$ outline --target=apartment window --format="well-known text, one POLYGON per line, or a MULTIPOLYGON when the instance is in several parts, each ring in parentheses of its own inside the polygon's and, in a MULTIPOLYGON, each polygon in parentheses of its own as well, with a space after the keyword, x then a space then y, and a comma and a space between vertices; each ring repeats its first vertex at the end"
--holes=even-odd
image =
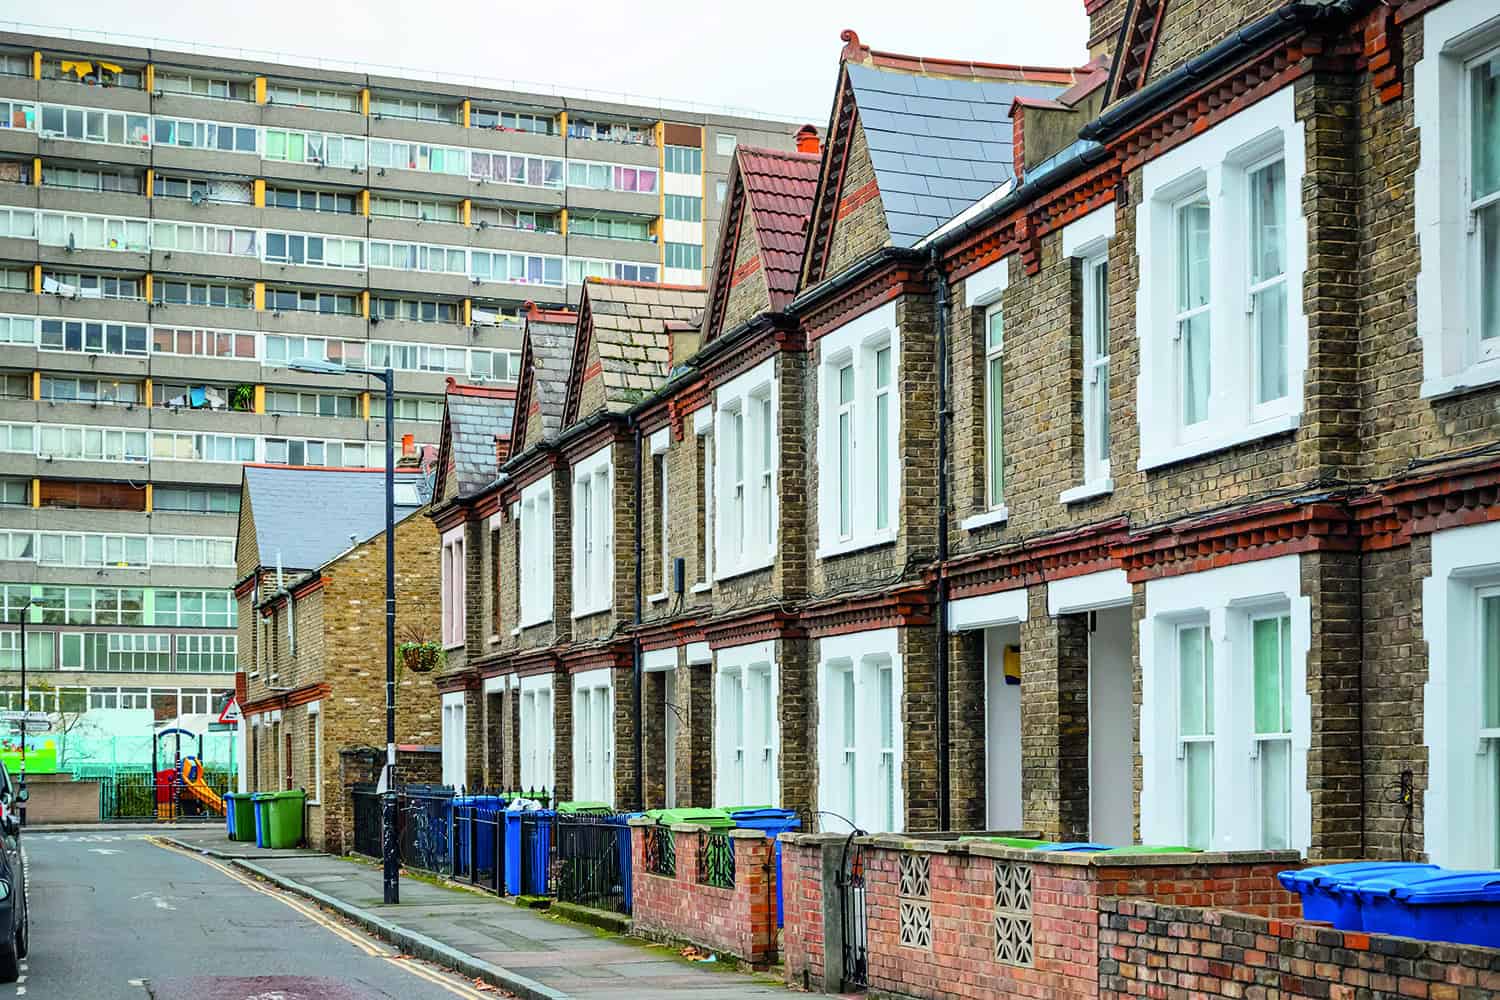
POLYGON ((702 151, 697 147, 667 145, 664 149, 665 168, 667 172, 683 174, 702 175, 702 151))
POLYGON ((897 629, 884 629, 822 639, 820 643, 818 706, 820 759, 830 764, 820 771, 819 797, 836 828, 848 823, 871 832, 899 832, 903 825, 901 783, 902 755, 901 707, 901 670, 897 629))
POLYGON ((1258 803, 1260 819, 1260 848, 1265 849, 1287 849, 1291 847, 1291 780, 1292 702, 1290 617, 1282 615, 1251 619, 1251 632, 1254 687, 1253 701, 1258 803))
POLYGON ((356 396, 327 393, 301 392, 273 390, 266 393, 266 411, 275 414, 326 417, 353 418, 357 416, 358 400, 356 396))
MULTIPOLYGON (((37 213, 29 209, 0 209, 0 236, 30 239, 36 238, 37 213)), ((61 242, 66 245, 66 237, 61 242)))
POLYGON ((445 348, 440 346, 383 342, 371 342, 369 346, 370 362, 373 367, 389 367, 396 370, 442 372, 461 374, 466 371, 468 352, 462 348, 445 348))
POLYGON ((36 318, 28 316, 0 316, 0 344, 33 345, 36 341, 36 318))
POLYGON ((715 182, 716 201, 721 205, 726 200, 728 191, 728 184, 726 180, 720 179, 715 182))
POLYGON ((469 373, 472 380, 479 381, 489 380, 514 383, 518 377, 520 357, 519 352, 475 349, 469 353, 469 373))
POLYGON ((556 119, 551 116, 532 113, 509 112, 494 108, 475 107, 471 108, 470 123, 471 127, 511 131, 520 131, 546 135, 556 132, 556 119))
POLYGON ((653 445, 653 453, 651 457, 653 492, 652 522, 656 528, 657 592, 665 597, 671 585, 670 572, 669 491, 666 444, 662 442, 660 450, 653 445))
POLYGON ((384 297, 373 298, 371 304, 371 318, 400 320, 430 323, 454 323, 458 321, 458 303, 445 301, 384 297))
POLYGON ((362 468, 383 467, 385 453, 378 446, 359 441, 332 441, 308 439, 265 438, 264 461, 269 464, 337 468, 362 468))
POLYGON ((378 196, 372 199, 371 211, 372 215, 423 221, 454 223, 460 222, 461 207, 458 202, 448 202, 431 199, 401 198, 378 196))
POLYGON ((143 220, 54 212, 42 212, 39 216, 38 239, 43 244, 83 249, 146 252, 152 245, 148 236, 148 222, 143 220))
POLYGON ((0 453, 34 454, 36 452, 37 426, 29 423, 0 423, 0 453))
POLYGON ((154 75, 154 83, 157 91, 163 94, 179 94, 198 97, 252 102, 254 98, 252 81, 221 78, 157 70, 154 75))
POLYGON ((612 805, 614 800, 613 690, 610 671, 606 668, 573 675, 573 705, 574 795, 583 800, 599 801, 612 805))
POLYGON ((470 151, 467 170, 470 177, 480 181, 559 189, 564 186, 564 161, 556 158, 499 153, 490 153, 476 150, 470 151))
POLYGON ((269 160, 358 169, 364 169, 366 162, 366 140, 358 137, 280 129, 266 129, 264 135, 265 146, 263 158, 269 160))
MULTIPOLYGON (((397 397, 394 401, 394 419, 401 421, 439 423, 443 418, 444 402, 440 399, 422 399, 411 397, 397 397)), ((385 403, 383 397, 372 396, 370 402, 370 414, 373 419, 383 419, 385 415, 385 403)))
POLYGON ((236 607, 229 591, 175 590, 156 590, 154 598, 155 609, 153 623, 157 625, 192 627, 230 628, 235 626, 237 616, 236 607))
POLYGON ((665 199, 665 217, 670 220, 689 222, 694 223, 701 222, 702 216, 702 198, 694 196, 666 194, 665 199))
POLYGON ((258 132, 255 127, 193 120, 156 117, 153 121, 154 144, 159 148, 168 147, 192 148, 222 152, 256 153, 258 132))
POLYGON ((669 268, 701 270, 702 266, 702 247, 696 244, 667 242, 665 246, 665 266, 669 268))
POLYGON ((641 218, 598 215, 581 215, 569 218, 569 235, 590 235, 603 238, 642 241, 651 239, 651 226, 649 221, 641 218))
POLYGON ((284 83, 271 82, 268 88, 268 103, 290 105, 325 110, 354 112, 358 108, 359 94, 354 91, 341 91, 284 83))
POLYGON ((123 356, 144 356, 147 352, 146 327, 116 323, 51 319, 41 319, 40 324, 40 335, 38 346, 40 350, 123 356))
POLYGON ((152 327, 152 353, 209 357, 252 361, 256 359, 256 335, 252 332, 228 331, 173 327, 152 327))
POLYGON ((1206 850, 1212 845, 1214 832, 1214 701, 1213 648, 1207 625, 1179 625, 1177 632, 1178 689, 1179 693, 1178 731, 1182 764, 1182 791, 1185 843, 1206 850))
POLYGON ((238 512, 240 507, 240 490, 232 487, 186 487, 159 485, 153 490, 153 509, 162 512, 220 514, 238 512))
POLYGON ((8 373, 0 376, 0 398, 24 400, 30 399, 32 395, 32 379, 30 375, 25 373, 8 373))
POLYGON ((520 678, 520 787, 527 791, 552 789, 554 783, 554 745, 552 696, 553 675, 548 674, 520 678))
POLYGON ((408 170, 462 176, 470 173, 470 153, 467 149, 424 144, 377 140, 370 140, 370 167, 408 170))
POLYGON ((467 739, 465 694, 461 691, 442 694, 441 719, 442 783, 458 790, 465 786, 467 777, 467 739))
POLYGON ((775 670, 771 643, 729 648, 718 651, 718 680, 715 742, 719 754, 715 800, 727 802, 761 802, 773 805, 779 802, 779 751, 775 670))
MULTIPOLYGON (((137 146, 149 146, 151 142, 151 120, 148 116, 47 104, 39 106, 41 138, 46 139, 67 139, 77 141, 137 146)), ((10 119, 13 127, 34 128, 37 120, 32 106, 12 102, 10 119), (24 125, 15 124, 23 119, 24 125)))
MULTIPOLYGON (((470 253, 470 276, 481 281, 507 282, 517 284, 538 284, 552 286, 562 286, 564 279, 564 259, 560 256, 482 251, 476 250, 470 253)), ((568 258, 569 268, 586 263, 575 258, 568 258)), ((573 283, 581 283, 582 278, 578 278, 573 283)))
MULTIPOLYGON (((275 314, 288 311, 311 312, 327 315, 355 315, 359 309, 355 295, 289 289, 267 288, 265 294, 265 308, 275 314)), ((342 350, 342 360, 352 364, 360 364, 364 345, 358 342, 326 341, 329 353, 326 360, 341 360, 332 355, 337 350, 342 350)), ((283 337, 277 340, 281 343, 326 343, 321 338, 283 337)), ((267 336, 268 346, 272 338, 267 336)))
POLYGON ((141 384, 136 382, 124 382, 108 379, 43 376, 41 383, 41 399, 56 402, 84 402, 110 404, 135 404, 141 402, 141 384))
POLYGON ((266 244, 265 261, 272 262, 346 268, 363 268, 365 260, 364 256, 365 244, 363 240, 272 232, 265 233, 266 244))
POLYGON ((1085 482, 1098 483, 1108 480, 1110 473, 1110 386, 1109 372, 1110 352, 1108 332, 1108 275, 1106 259, 1099 257, 1086 260, 1083 264, 1083 422, 1085 482))
POLYGON ((611 449, 608 445, 573 466, 573 618, 610 609, 613 575, 612 519, 613 515, 611 449))
POLYGON ((15 478, 0 479, 0 505, 11 506, 30 506, 30 480, 15 478))
POLYGON ((499 635, 502 617, 502 602, 503 584, 501 574, 501 530, 499 526, 499 517, 496 515, 490 519, 489 542, 487 551, 490 587, 490 629, 492 640, 499 635))
POLYGON ((461 105, 453 102, 441 102, 408 97, 386 96, 376 96, 370 109, 378 117, 387 116, 424 121, 454 124, 458 123, 461 115, 461 105))
POLYGON ((186 461, 231 462, 242 463, 256 461, 256 438, 249 436, 153 431, 151 435, 150 454, 153 459, 186 461))
POLYGON ((818 441, 820 474, 829 480, 819 488, 819 558, 892 540, 895 529, 892 513, 897 499, 894 471, 897 466, 896 444, 899 427, 899 402, 893 391, 899 354, 894 304, 866 314, 820 340, 819 391, 821 396, 818 441))
MULTIPOLYGON (((258 235, 256 230, 180 223, 154 222, 151 228, 151 249, 165 251, 176 251, 254 257, 258 252, 258 235)), ((138 224, 141 228, 142 246, 127 245, 127 248, 144 250, 144 220, 138 224)), ((44 218, 44 239, 48 221, 44 218)))
POLYGON ((602 164, 570 159, 567 164, 567 186, 626 192, 635 192, 653 194, 658 190, 658 176, 655 168, 602 164))
POLYGON ((175 668, 177 672, 192 673, 232 673, 236 670, 237 648, 237 637, 233 635, 189 635, 178 635, 175 668))
POLYGON ((254 294, 252 286, 210 282, 159 280, 153 282, 153 298, 156 305, 195 305, 222 308, 251 309, 254 304, 254 294))
POLYGON ((455 647, 464 644, 466 632, 466 593, 465 528, 460 526, 445 533, 442 542, 442 568, 441 591, 442 613, 442 640, 445 647, 455 647))
POLYGON ((715 491, 714 480, 714 457, 712 423, 708 420, 701 429, 695 433, 696 480, 700 494, 699 513, 697 528, 698 585, 706 588, 714 578, 713 567, 715 491))
POLYGON ((1303 125, 1293 115, 1291 88, 1283 88, 1247 114, 1235 115, 1150 163, 1145 172, 1146 202, 1141 212, 1137 247, 1143 263, 1141 400, 1142 468, 1154 467, 1296 428, 1302 407, 1301 376, 1306 360, 1306 323, 1297 286, 1286 277, 1302 271, 1306 257, 1306 223, 1288 202, 1288 192, 1300 190, 1304 167, 1303 125))
POLYGON ((728 133, 718 133, 715 138, 716 140, 716 151, 719 156, 727 157, 733 155, 737 142, 736 136, 728 133))
POLYGON ((989 508, 996 509, 1004 506, 1004 447, 1003 424, 1004 350, 1004 320, 1003 307, 997 302, 986 311, 984 322, 985 336, 985 458, 987 500, 989 508))
POLYGON ((172 536, 152 535, 151 540, 151 561, 153 565, 168 565, 198 567, 218 567, 234 565, 234 539, 191 536, 172 536))
POLYGON ((550 481, 545 479, 523 489, 521 498, 519 619, 522 628, 551 620, 553 616, 553 507, 550 481))
POLYGON ((42 172, 42 182, 44 186, 95 192, 111 192, 131 194, 142 194, 141 176, 132 172, 99 168, 95 169, 43 165, 42 172))
POLYGON ((634 262, 599 260, 571 257, 567 258, 567 283, 580 286, 588 277, 598 277, 628 281, 657 282, 660 273, 657 265, 634 262))
POLYGON ((99 427, 86 427, 48 424, 38 427, 38 455, 45 458, 73 460, 143 462, 147 460, 147 435, 145 431, 116 430, 99 427))
POLYGON ((714 492, 719 513, 714 566, 719 579, 771 564, 776 536, 775 527, 777 446, 774 361, 767 361, 721 387, 716 393, 718 425, 714 437, 721 444, 715 457, 718 484, 714 492))
POLYGON ((323 759, 322 761, 323 731, 321 707, 320 702, 312 702, 307 707, 308 714, 306 751, 307 757, 307 773, 310 784, 308 799, 309 804, 320 804, 322 799, 323 759))
POLYGON ((343 214, 354 214, 356 210, 356 196, 351 193, 343 193, 331 191, 277 187, 268 187, 265 193, 265 207, 291 210, 343 214))

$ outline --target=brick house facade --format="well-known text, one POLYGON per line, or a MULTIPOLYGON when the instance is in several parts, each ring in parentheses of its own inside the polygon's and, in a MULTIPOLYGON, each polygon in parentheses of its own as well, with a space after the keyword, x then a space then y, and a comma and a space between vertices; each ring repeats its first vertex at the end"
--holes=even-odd
MULTIPOLYGON (((1492 865, 1500 812, 1492 778, 1500 763, 1500 628, 1500 417, 1500 252, 1489 248, 1499 229, 1500 98, 1493 91, 1500 18, 1480 0, 1290 4, 1089 0, 1091 62, 1063 69, 944 62, 872 51, 848 31, 822 155, 737 151, 700 338, 679 330, 667 339, 673 376, 560 444, 510 460, 509 506, 544 465, 554 477, 556 620, 582 631, 530 643, 502 592, 500 636, 515 633, 503 672, 559 671, 568 641, 641 691, 641 708, 611 714, 637 745, 615 742, 615 794, 639 780, 645 805, 773 800, 825 829, 1029 828, 1057 837, 1384 857, 1422 854, 1446 864, 1492 865), (611 612, 597 623, 564 614, 572 582, 567 469, 604 442, 637 489, 615 493, 615 542, 641 525, 640 587, 631 551, 614 569, 611 612)), ((555 686, 557 788, 570 772, 569 690, 555 686)), ((503 770, 528 753, 508 720, 487 740, 503 770)), ((540 404, 515 422, 534 442, 545 424, 540 404)), ((502 541, 500 581, 528 579, 503 561, 521 550, 502 541)), ((587 353, 563 395, 572 400, 594 362, 587 353)))
MULTIPOLYGON (((352 784, 368 776, 345 765, 346 753, 364 748, 383 758, 385 739, 385 557, 383 472, 246 466, 237 543, 240 677, 247 792, 303 788, 308 797, 306 841, 314 848, 343 854, 353 848, 352 784)), ((398 638, 436 637, 439 627, 439 584, 431 562, 439 537, 420 506, 398 506, 395 533, 398 638)), ((408 747, 430 747, 440 743, 439 697, 431 676, 406 669, 397 661, 397 740, 408 747)), ((398 484, 418 491, 422 474, 399 474, 398 484)))

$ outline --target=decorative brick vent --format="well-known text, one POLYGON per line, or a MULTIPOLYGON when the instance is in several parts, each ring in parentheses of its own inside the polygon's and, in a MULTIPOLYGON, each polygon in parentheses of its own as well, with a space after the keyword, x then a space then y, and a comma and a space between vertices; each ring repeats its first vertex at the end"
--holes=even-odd
POLYGON ((899 855, 899 938, 901 946, 928 950, 932 949, 931 855, 906 852, 899 855))
POLYGON ((994 956, 996 961, 1008 965, 1032 967, 1033 961, 1032 865, 997 860, 994 865, 994 956))

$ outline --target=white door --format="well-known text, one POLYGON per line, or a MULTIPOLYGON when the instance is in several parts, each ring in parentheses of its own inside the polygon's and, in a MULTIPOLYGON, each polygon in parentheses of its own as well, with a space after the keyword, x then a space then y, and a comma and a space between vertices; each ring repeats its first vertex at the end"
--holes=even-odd
POLYGON ((664 684, 665 712, 664 737, 665 741, 664 754, 664 807, 669 808, 676 808, 676 743, 678 731, 678 722, 676 698, 675 669, 665 671, 664 684))
MULTIPOLYGON (((993 830, 1020 830, 1022 826, 1021 752, 1021 686, 1007 678, 1005 669, 1006 649, 1019 647, 1019 626, 1002 626, 984 629, 985 681, 987 828, 993 830)), ((1012 652, 1013 663, 1017 654, 1012 652)))
POLYGON ((1095 611, 1095 625, 1089 641, 1089 666, 1090 840, 1101 843, 1124 846, 1133 843, 1133 749, 1131 741, 1132 690, 1131 616, 1129 606, 1095 611))

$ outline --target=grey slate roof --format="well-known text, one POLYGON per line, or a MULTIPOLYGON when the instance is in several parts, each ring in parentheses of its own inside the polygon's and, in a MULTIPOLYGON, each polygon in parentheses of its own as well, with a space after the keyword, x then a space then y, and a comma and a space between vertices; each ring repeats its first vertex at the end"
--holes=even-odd
POLYGON ((1011 103, 1016 96, 1049 98, 1063 91, 1063 86, 1034 83, 926 76, 849 62, 846 67, 854 94, 894 245, 908 247, 1013 177, 1011 103))
POLYGON ((498 466, 495 445, 495 437, 509 438, 515 406, 512 398, 449 392, 446 396, 446 415, 449 427, 449 443, 460 496, 467 496, 485 487, 495 479, 498 466))
MULTIPOLYGON (((254 520, 259 565, 275 567, 278 554, 285 569, 316 569, 351 546, 351 534, 358 543, 383 532, 385 513, 384 474, 379 472, 308 469, 289 467, 245 466, 244 483, 254 520)), ((430 484, 426 474, 397 472, 398 493, 402 482, 416 482, 423 503, 430 499, 430 484)), ((420 510, 421 506, 397 506, 394 513, 398 522, 420 510)))
MULTIPOLYGON (((534 376, 532 387, 533 398, 540 408, 544 440, 552 438, 561 432, 574 343, 576 334, 576 322, 555 322, 542 319, 530 319, 527 325, 527 335, 531 341, 534 376)), ((527 448, 539 442, 527 440, 527 448)))

